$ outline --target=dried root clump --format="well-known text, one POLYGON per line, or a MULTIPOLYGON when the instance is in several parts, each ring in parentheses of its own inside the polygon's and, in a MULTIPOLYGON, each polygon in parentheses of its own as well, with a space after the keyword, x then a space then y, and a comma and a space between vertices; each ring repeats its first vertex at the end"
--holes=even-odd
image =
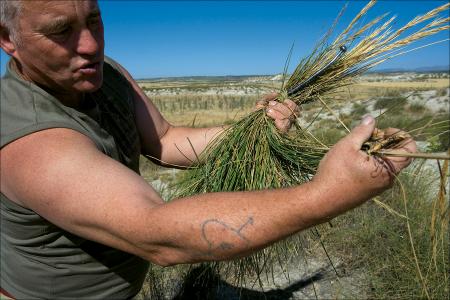
POLYGON ((365 151, 369 155, 375 155, 380 153, 380 151, 399 148, 409 137, 405 132, 400 132, 387 136, 386 137, 384 131, 380 130, 376 130, 372 135, 369 140, 364 143, 361 150, 365 151))

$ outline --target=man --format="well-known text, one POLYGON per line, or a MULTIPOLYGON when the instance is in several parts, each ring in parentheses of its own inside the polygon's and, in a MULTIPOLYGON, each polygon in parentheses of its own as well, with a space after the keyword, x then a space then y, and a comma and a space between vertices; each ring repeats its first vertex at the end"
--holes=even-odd
MULTIPOLYGON (((139 292, 149 261, 164 266, 182 263, 229 259, 244 256, 306 228, 325 221, 358 205, 389 187, 394 174, 409 164, 409 160, 397 158, 389 161, 390 171, 359 149, 374 131, 374 120, 369 116, 326 155, 312 181, 303 185, 286 189, 245 192, 205 194, 164 203, 156 191, 138 175, 138 154, 148 154, 167 164, 186 165, 195 157, 186 136, 199 153, 222 128, 196 129, 172 126, 165 120, 127 72, 120 65, 103 57, 103 26, 97 1, 2 1, 2 13, 0 39, 2 49, 12 57, 6 76, 2 79, 1 184, 2 231, 1 250, 1 291, 17 298, 129 298, 139 292), (244 230, 235 231, 243 225, 247 224, 244 230)), ((292 102, 272 105, 268 112, 282 132, 288 128, 292 102)), ((402 151, 415 151, 415 143, 411 141, 402 147, 402 151)))

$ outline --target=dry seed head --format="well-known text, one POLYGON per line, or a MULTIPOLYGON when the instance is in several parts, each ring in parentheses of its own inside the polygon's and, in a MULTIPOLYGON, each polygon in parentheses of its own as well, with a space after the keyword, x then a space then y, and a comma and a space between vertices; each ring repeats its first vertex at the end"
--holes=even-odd
POLYGON ((338 37, 334 43, 335 45, 341 42, 341 40, 346 34, 350 32, 350 31, 360 18, 367 13, 367 12, 376 2, 376 0, 371 0, 358 14, 351 22, 348 26, 338 37))

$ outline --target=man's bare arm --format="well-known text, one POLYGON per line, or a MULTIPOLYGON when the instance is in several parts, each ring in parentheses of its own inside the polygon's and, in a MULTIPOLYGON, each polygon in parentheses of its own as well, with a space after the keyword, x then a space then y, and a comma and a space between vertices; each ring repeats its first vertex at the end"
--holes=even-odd
POLYGON ((223 131, 223 127, 200 128, 178 127, 171 125, 161 114, 155 105, 150 100, 127 71, 123 67, 119 65, 122 72, 132 86, 134 93, 134 99, 136 122, 141 142, 141 153, 155 158, 155 162, 163 164, 186 166, 190 166, 197 158, 195 156, 201 153, 212 139, 218 134, 223 131))
MULTIPOLYGON (((245 255, 298 231, 326 220, 361 203, 387 187, 392 179, 384 168, 378 168, 374 160, 363 153, 358 148, 374 129, 370 128, 360 128, 337 145, 325 159, 313 181, 300 186, 286 189, 251 192, 219 193, 199 195, 164 203, 156 192, 139 176, 124 166, 101 153, 88 138, 77 132, 67 129, 52 129, 38 132, 22 138, 4 147, 1 151, 1 191, 9 198, 17 203, 34 211, 61 228, 78 235, 137 255, 161 265, 228 259, 245 255)), ((407 165, 406 161, 393 162, 400 169, 407 165)))
POLYGON ((292 210, 301 205, 302 200, 313 196, 305 185, 297 192, 286 190, 245 193, 220 193, 189 197, 165 204, 154 190, 139 176, 121 164, 102 154, 88 138, 77 132, 67 129, 50 129, 26 136, 8 145, 1 150, 2 162, 1 190, 7 197, 19 204, 34 211, 56 225, 72 233, 140 256, 148 260, 164 265, 208 260, 227 259, 240 256, 261 247, 297 230, 301 215, 292 215, 292 210))

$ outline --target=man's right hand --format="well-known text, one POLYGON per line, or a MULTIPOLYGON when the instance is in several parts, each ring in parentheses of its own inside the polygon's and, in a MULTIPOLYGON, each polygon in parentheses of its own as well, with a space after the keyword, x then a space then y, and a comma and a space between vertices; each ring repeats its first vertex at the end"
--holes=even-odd
MULTIPOLYGON (((356 127, 344 138, 337 143, 324 157, 319 166, 317 174, 313 177, 313 182, 320 183, 320 186, 333 194, 332 198, 336 201, 335 205, 330 205, 330 209, 335 209, 329 212, 334 216, 355 207, 365 201, 379 194, 391 186, 397 174, 411 163, 411 159, 398 157, 394 158, 382 158, 369 155, 360 149, 362 144, 367 141, 375 130, 375 121, 372 117, 368 116, 363 119, 360 125, 356 127)), ((416 143, 411 139, 407 139, 402 144, 401 148, 395 149, 399 151, 412 152, 416 152, 416 143)), ((385 134, 390 134, 400 131, 395 129, 388 129, 385 134)))

